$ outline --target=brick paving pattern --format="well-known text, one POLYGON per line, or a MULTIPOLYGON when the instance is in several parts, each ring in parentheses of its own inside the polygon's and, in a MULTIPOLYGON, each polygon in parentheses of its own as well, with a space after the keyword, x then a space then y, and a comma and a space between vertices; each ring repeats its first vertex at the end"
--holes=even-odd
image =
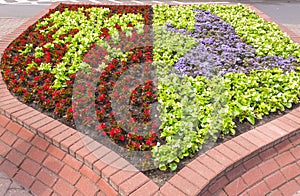
POLYGON ((208 191, 202 191, 209 195, 212 194, 222 195, 223 194, 232 196, 235 195, 265 195, 267 194, 292 195, 300 189, 300 135, 299 133, 281 142, 264 151, 263 151, 243 162, 234 166, 233 168, 227 171, 222 175, 213 183, 209 186, 208 191))
MULTIPOLYGON (((71 195, 75 194, 88 195, 93 195, 102 193, 106 195, 117 195, 117 192, 108 184, 102 180, 102 178, 91 169, 84 164, 38 135, 33 133, 27 129, 20 126, 2 115, 0 115, 0 149, 1 147, 0 156, 1 160, 0 165, 0 171, 3 171, 9 177, 3 178, 5 181, 1 181, 2 186, 11 186, 11 178, 36 195, 50 195, 54 193, 64 195, 71 195)), ((0 178, 2 180, 2 175, 0 178)))
MULTIPOLYGON (((0 172, 0 186, 7 191, 16 190, 29 195, 28 190, 37 195, 96 195, 222 195, 288 195, 299 194, 300 184, 300 108, 294 110, 288 114, 239 136, 212 149, 198 157, 175 175, 161 188, 114 152, 80 133, 37 111, 21 103, 9 93, 0 75, 0 172)), ((10 42, 27 27, 48 11, 46 10, 19 27, 16 31, 9 33, 0 42, 0 54, 10 42)), ((285 27, 281 26, 295 41, 299 41, 298 36, 285 27)), ((267 20, 272 20, 258 10, 256 11, 267 20)), ((53 4, 50 8, 55 8, 59 4, 53 4)))
MULTIPOLYGON (((22 186, 17 183, 3 172, 0 169, 0 195, 22 195, 26 196, 28 195, 32 195, 31 193, 22 186)), ((1 43, 1 38, 13 31, 19 26, 23 23, 27 21, 27 19, 25 18, 0 18, 0 41, 1 43)), ((2 156, 2 152, 3 146, 0 146, 1 151, 0 160, 1 164, 4 159, 2 156)), ((12 156, 13 152, 13 150, 10 155, 10 157, 12 156)))

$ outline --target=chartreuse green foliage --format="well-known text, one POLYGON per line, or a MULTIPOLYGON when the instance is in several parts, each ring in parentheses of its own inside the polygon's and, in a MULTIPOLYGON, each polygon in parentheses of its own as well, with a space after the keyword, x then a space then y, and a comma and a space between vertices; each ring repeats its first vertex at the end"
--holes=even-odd
POLYGON ((154 18, 160 26, 167 24, 165 23, 171 24, 175 27, 179 28, 183 28, 193 32, 194 28, 196 13, 192 10, 197 9, 208 10, 222 19, 232 25, 238 35, 245 39, 246 43, 253 45, 256 49, 256 54, 260 56, 282 56, 286 58, 290 55, 297 57, 300 61, 300 48, 299 44, 295 43, 284 33, 280 29, 275 23, 266 21, 259 17, 256 12, 253 11, 246 6, 241 4, 235 5, 226 5, 206 4, 201 5, 181 6, 171 6, 166 5, 160 6, 154 6, 156 13, 154 18))
POLYGON ((160 79, 159 90, 160 115, 163 131, 161 135, 165 138, 167 144, 153 148, 153 154, 158 160, 160 169, 165 170, 169 167, 173 170, 176 169, 176 163, 181 159, 187 156, 190 156, 200 149, 209 137, 213 136, 221 130, 223 134, 234 133, 235 122, 232 120, 237 119, 242 122, 246 118, 250 123, 254 124, 256 119, 261 119, 263 116, 276 111, 292 107, 292 103, 298 103, 300 94, 300 73, 294 72, 284 73, 279 69, 255 71, 248 76, 244 73, 234 74, 226 74, 224 78, 208 79, 199 76, 195 78, 187 77, 179 78, 175 73, 160 79))
POLYGON ((154 26, 162 26, 166 24, 171 24, 175 27, 179 29, 186 29, 190 31, 194 30, 195 19, 196 13, 192 11, 194 6, 178 6, 158 5, 154 5, 153 8, 155 12, 153 20, 155 21, 154 26))
POLYGON ((270 70, 266 70, 258 71, 253 72, 248 76, 242 73, 234 74, 227 74, 225 77, 227 83, 230 83, 231 87, 230 93, 232 98, 230 105, 231 111, 233 118, 237 118, 242 122, 245 118, 253 124, 255 123, 255 119, 260 119, 271 112, 275 112, 279 110, 283 111, 286 108, 291 108, 293 103, 298 103, 300 94, 299 85, 300 83, 299 72, 294 72, 283 73, 281 69, 274 69, 270 70))
POLYGON ((300 45, 294 42, 284 33, 280 29, 277 24, 272 22, 268 22, 263 19, 257 15, 257 13, 251 10, 244 5, 238 4, 240 5, 223 6, 225 5, 201 5, 200 8, 206 10, 210 10, 214 14, 218 16, 230 24, 234 27, 236 33, 246 40, 246 43, 253 45, 256 49, 256 54, 260 56, 282 56, 286 58, 290 55, 297 57, 300 61, 300 45))
POLYGON ((107 17, 110 12, 109 8, 102 8, 92 7, 94 8, 85 9, 85 13, 89 13, 89 18, 84 14, 83 9, 85 8, 80 8, 76 11, 71 11, 67 9, 62 13, 57 11, 44 20, 37 24, 38 29, 51 23, 55 24, 45 29, 39 30, 46 35, 51 31, 58 29, 53 36, 54 40, 52 44, 48 43, 45 47, 54 47, 54 44, 59 44, 64 45, 69 43, 68 50, 60 63, 56 65, 53 69, 49 70, 51 73, 55 74, 56 79, 54 83, 53 87, 58 89, 65 86, 65 81, 69 79, 69 75, 74 74, 82 64, 83 55, 88 51, 92 43, 102 44, 103 40, 99 37, 101 33, 101 28, 106 28, 110 31, 110 35, 113 41, 117 42, 120 41, 118 29, 114 28, 115 24, 119 24, 128 35, 134 27, 138 33, 142 33, 144 27, 142 14, 129 14, 123 15, 115 14, 111 17, 107 17), (80 30, 73 36, 64 37, 64 39, 60 39, 61 35, 65 34, 74 29, 80 30), (132 28, 127 26, 130 22, 133 26, 132 28))
MULTIPOLYGON (((180 159, 190 156, 200 149, 210 136, 215 136, 220 130, 224 134, 234 134, 235 119, 241 121, 248 120, 251 124, 255 124, 255 119, 261 119, 264 115, 291 107, 293 103, 298 103, 300 94, 300 71, 284 72, 280 69, 253 71, 248 75, 241 73, 230 73, 222 77, 207 78, 200 76, 193 78, 185 76, 181 77, 172 73, 172 65, 195 45, 195 41, 191 38, 157 28, 155 32, 155 39, 153 57, 159 79, 158 94, 160 116, 162 123, 162 130, 161 136, 166 139, 166 144, 154 147, 153 154, 158 161, 160 170, 175 170, 180 159), (180 39, 185 40, 180 43, 180 39), (175 59, 172 58, 175 53, 175 59)), ((193 32, 194 16, 191 10, 198 8, 210 10, 232 25, 238 34, 244 38, 257 49, 257 54, 262 56, 271 55, 286 56, 293 55, 299 57, 299 46, 291 41, 275 24, 266 22, 257 16, 254 12, 242 5, 230 6, 211 5, 191 6, 182 8, 177 6, 171 7, 165 6, 154 6, 154 26, 158 27, 168 23, 178 28, 184 28, 193 32), (189 13, 192 17, 187 17, 185 13, 189 13), (177 18, 181 18, 179 24, 177 18)))
MULTIPOLYGON (((168 23, 177 28, 184 28, 193 33, 196 13, 192 11, 196 8, 210 11, 232 25, 239 35, 256 48, 257 55, 264 56, 269 55, 286 56, 293 55, 300 59, 299 45, 292 42, 275 24, 264 21, 248 8, 242 5, 227 6, 217 5, 169 6, 163 5, 161 6, 153 6, 154 11, 153 26, 155 39, 153 49, 153 62, 158 78, 158 97, 161 125, 161 137, 165 139, 165 143, 155 146, 152 151, 153 156, 158 160, 160 170, 175 170, 180 159, 190 156, 200 149, 209 137, 215 137, 220 131, 224 134, 235 134, 235 119, 242 121, 247 120, 254 125, 256 119, 261 119, 264 115, 291 107, 293 103, 298 103, 300 94, 300 71, 284 72, 278 69, 254 71, 247 75, 243 73, 231 73, 221 77, 216 76, 211 78, 180 76, 174 73, 173 65, 182 57, 197 45, 197 41, 192 37, 168 31, 160 27, 168 23)), ((55 75, 54 88, 59 89, 65 86, 70 75, 75 73, 82 65, 83 56, 90 48, 91 44, 95 43, 107 49, 110 57, 126 59, 128 54, 111 47, 100 38, 102 28, 108 28, 111 39, 116 42, 120 41, 115 24, 120 25, 123 31, 130 36, 133 28, 142 34, 143 30, 143 17, 139 14, 114 15, 107 17, 111 10, 104 8, 89 8, 84 11, 80 8, 76 11, 66 10, 62 13, 56 12, 37 24, 37 28, 46 36, 52 31, 56 31, 53 35, 54 41, 35 48, 31 43, 19 52, 25 56, 32 52, 37 59, 44 55, 42 48, 54 48, 56 43, 62 46, 68 45, 68 48, 61 61, 55 66, 48 64, 42 64, 38 69, 46 73, 51 73, 55 75), (74 36, 63 36, 75 30, 74 36), (128 28, 129 22, 133 26, 128 28), (84 12, 88 13, 89 17, 84 12)), ((28 69, 37 65, 33 60, 28 69)))
MULTIPOLYGON (((167 31, 160 27, 161 23, 154 18, 154 28, 155 38, 153 54, 154 63, 159 81, 158 88, 158 94, 160 117, 162 124, 161 126, 162 130, 161 136, 166 139, 166 144, 154 147, 153 152, 153 156, 158 160, 160 170, 165 170, 169 167, 171 170, 175 170, 180 159, 190 156, 200 149, 203 143, 208 136, 215 136, 215 133, 222 130, 229 132, 233 132, 234 122, 233 124, 232 119, 228 114, 228 99, 230 86, 225 86, 224 80, 219 78, 212 80, 208 80, 204 77, 200 77, 194 78, 186 76, 181 78, 177 75, 173 73, 172 67, 177 60, 198 44, 194 38, 176 33, 167 31), (228 96, 220 96, 221 94, 228 96)), ((153 13, 156 14, 156 8, 153 13)))
POLYGON ((194 47, 195 47, 197 43, 195 39, 189 36, 186 36, 179 33, 170 32, 160 26, 156 25, 156 23, 153 24, 153 29, 155 34, 155 38, 153 52, 153 56, 154 64, 160 65, 162 66, 156 66, 157 72, 157 74, 163 77, 171 72, 172 67, 176 63, 179 58, 183 56, 188 52, 194 47))
POLYGON ((154 157, 158 159, 160 169, 165 170, 169 167, 173 170, 177 167, 176 162, 185 157, 193 155, 196 151, 200 149, 202 145, 209 136, 213 136, 220 130, 234 131, 233 128, 234 124, 228 112, 229 92, 230 86, 226 86, 225 81, 221 78, 216 77, 215 79, 207 80, 206 78, 198 76, 197 78, 187 77, 179 78, 176 74, 171 74, 161 79, 158 87, 159 91, 159 95, 158 99, 160 104, 160 118, 162 122, 161 128, 163 129, 161 136, 166 139, 166 144, 161 146, 155 147, 153 150, 154 157))

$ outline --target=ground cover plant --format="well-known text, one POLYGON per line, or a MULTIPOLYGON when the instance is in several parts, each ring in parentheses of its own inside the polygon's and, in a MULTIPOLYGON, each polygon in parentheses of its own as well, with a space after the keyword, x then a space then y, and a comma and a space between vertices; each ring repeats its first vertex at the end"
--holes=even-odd
POLYGON ((179 6, 160 5, 154 6, 65 5, 61 4, 30 27, 8 46, 1 59, 1 72, 9 90, 22 101, 89 135, 120 153, 134 165, 142 170, 157 168, 161 170, 176 170, 180 160, 194 155, 209 139, 228 134, 234 135, 237 121, 243 122, 247 121, 253 124, 258 120, 271 113, 284 110, 299 102, 300 91, 299 87, 300 77, 299 67, 300 55, 300 46, 283 33, 276 24, 264 21, 259 16, 244 5, 205 5, 179 6))

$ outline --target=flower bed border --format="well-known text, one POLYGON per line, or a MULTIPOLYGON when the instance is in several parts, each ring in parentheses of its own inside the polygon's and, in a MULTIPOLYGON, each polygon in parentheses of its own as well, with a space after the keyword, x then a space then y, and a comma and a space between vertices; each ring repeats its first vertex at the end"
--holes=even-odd
MULTIPOLYGON (((174 176, 160 188, 144 174, 136 169, 116 153, 98 143, 93 143, 93 153, 85 144, 93 139, 51 118, 18 101, 7 89, 1 75, 0 77, 0 113, 34 133, 40 136, 69 154, 86 165, 99 175, 121 195, 138 195, 146 192, 150 195, 155 195, 159 194, 164 195, 177 194, 195 195, 212 194, 218 192, 226 185, 231 183, 234 179, 228 180, 226 176, 227 175, 241 165, 245 165, 254 157, 272 148, 276 145, 300 133, 300 108, 293 110, 292 112, 239 136, 208 151, 191 162, 174 176), (131 170, 117 169, 109 163, 117 159, 119 164, 131 170), (123 175, 129 177, 122 179, 116 177, 123 175), (208 170, 211 172, 204 172, 208 170)), ((3 37, 0 43, 0 58, 7 46, 20 34, 44 15, 51 9, 55 8, 61 3, 54 3, 26 22, 14 31, 3 37)), ((300 36, 291 31, 284 26, 277 23, 282 31, 286 32, 290 36, 293 41, 300 43, 300 36)), ((268 21, 274 22, 271 18, 253 6, 246 5, 258 13, 260 17, 268 21)))

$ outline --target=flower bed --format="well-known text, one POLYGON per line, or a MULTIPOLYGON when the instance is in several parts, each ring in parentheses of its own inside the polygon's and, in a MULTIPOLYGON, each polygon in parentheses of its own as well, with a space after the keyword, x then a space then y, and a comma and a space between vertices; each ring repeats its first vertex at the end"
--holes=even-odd
POLYGON ((186 157, 193 156, 210 138, 216 138, 220 134, 235 134, 235 120, 242 122, 246 120, 253 124, 264 116, 279 110, 284 110, 299 102, 300 89, 299 88, 300 74, 299 70, 300 46, 289 39, 275 24, 264 21, 248 8, 242 5, 223 6, 218 5, 168 6, 123 6, 67 5, 61 4, 57 9, 52 10, 10 44, 4 53, 1 62, 1 72, 9 90, 24 102, 45 112, 71 126, 75 127, 115 150, 124 154, 128 160, 141 170, 146 170, 155 168, 176 170, 178 162, 186 157))

